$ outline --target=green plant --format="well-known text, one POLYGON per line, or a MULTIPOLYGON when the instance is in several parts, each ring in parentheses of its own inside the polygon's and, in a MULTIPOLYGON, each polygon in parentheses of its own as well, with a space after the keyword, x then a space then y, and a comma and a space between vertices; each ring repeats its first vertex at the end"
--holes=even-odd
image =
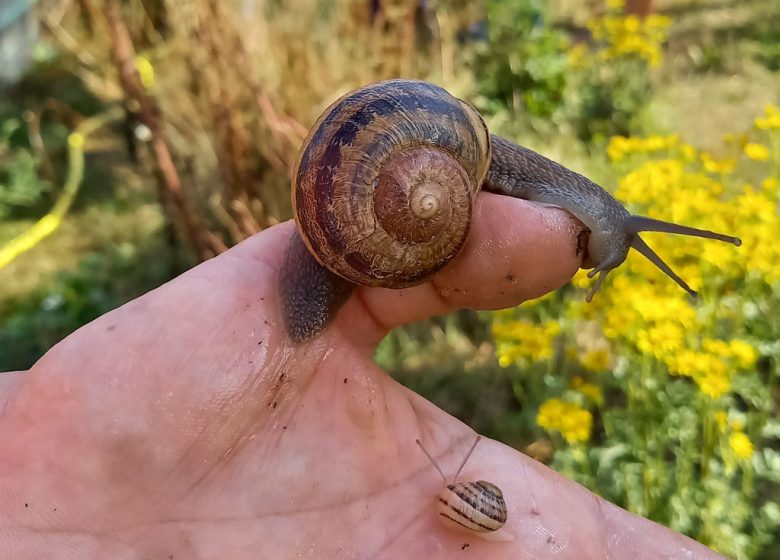
POLYGON ((154 288, 176 273, 162 256, 167 254, 164 248, 156 245, 142 248, 129 243, 123 243, 106 247, 85 257, 75 270, 59 273, 48 285, 9 305, 7 309, 0 310, 0 371, 25 369, 31 366, 43 353, 60 340, 83 325, 150 289, 154 288))
POLYGON ((660 65, 662 57, 662 45, 666 38, 670 20, 666 17, 654 15, 641 19, 636 16, 625 16, 621 15, 622 2, 613 2, 606 15, 591 20, 588 25, 593 40, 578 44, 571 49, 569 59, 570 79, 567 90, 569 117, 581 141, 588 142, 594 139, 606 139, 613 135, 626 135, 634 131, 635 119, 647 105, 653 94, 653 81, 650 73, 651 69, 660 65))
POLYGON ((488 0, 486 7, 487 38, 483 43, 477 43, 473 66, 480 97, 477 102, 481 109, 489 113, 507 110, 524 118, 548 119, 556 115, 564 102, 564 90, 566 85, 567 65, 566 51, 569 41, 564 33, 555 29, 546 19, 545 3, 538 0, 488 0))
POLYGON ((41 199, 50 189, 50 184, 40 178, 37 170, 38 162, 29 148, 16 145, 12 141, 22 128, 21 120, 14 118, 7 118, 0 121, 0 219, 6 218, 16 211, 33 207, 40 203, 41 199))
MULTIPOLYGON (((740 249, 671 236, 647 236, 649 242, 701 293, 701 301, 694 305, 678 287, 659 275, 651 263, 633 254, 588 305, 582 300, 583 292, 571 287, 522 307, 492 314, 498 364, 505 366, 516 397, 525 413, 536 410, 537 438, 550 441, 557 449, 551 465, 613 502, 691 536, 735 559, 756 559, 780 528, 779 488, 780 456, 776 450, 780 428, 777 403, 773 397, 780 379, 780 321, 780 250, 774 240, 780 233, 776 211, 780 193, 780 109, 770 105, 754 122, 755 130, 729 158, 716 158, 681 141, 677 136, 639 138, 613 137, 607 150, 619 180, 616 195, 637 213, 733 233, 744 240, 740 249)), ((575 276, 574 288, 586 288, 591 282, 585 274, 575 276)))

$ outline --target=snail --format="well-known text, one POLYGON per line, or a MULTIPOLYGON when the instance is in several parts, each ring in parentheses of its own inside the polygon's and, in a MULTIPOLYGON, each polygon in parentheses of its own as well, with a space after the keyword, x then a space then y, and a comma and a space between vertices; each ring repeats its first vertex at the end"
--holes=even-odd
POLYGON ((740 238, 630 214, 617 200, 596 183, 535 152, 490 133, 477 110, 432 83, 410 80, 389 80, 368 85, 342 96, 323 113, 305 139, 293 171, 292 198, 297 231, 287 250, 281 272, 279 296, 286 332, 295 343, 318 335, 357 285, 403 288, 422 283, 456 256, 466 239, 475 201, 479 189, 565 208, 589 229, 587 257, 594 267, 587 276, 597 278, 586 298, 590 302, 609 272, 624 261, 630 248, 639 251, 692 296, 697 295, 640 237, 639 232, 656 231, 708 238, 741 245, 740 238))
POLYGON ((445 481, 445 486, 438 496, 437 503, 437 514, 442 523, 447 527, 456 531, 472 533, 489 540, 512 540, 511 535, 501 535, 494 533, 504 526, 507 519, 507 510, 502 491, 494 484, 481 480, 470 482, 455 482, 482 437, 478 436, 464 458, 449 484, 446 477, 436 461, 425 448, 419 439, 415 441, 445 481))

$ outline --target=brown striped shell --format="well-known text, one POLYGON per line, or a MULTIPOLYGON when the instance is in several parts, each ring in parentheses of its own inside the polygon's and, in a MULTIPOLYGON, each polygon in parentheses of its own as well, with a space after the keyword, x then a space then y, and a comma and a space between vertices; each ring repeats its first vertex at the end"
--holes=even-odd
MULTIPOLYGON (((447 484, 447 479, 438 464, 418 439, 416 442, 445 481, 445 486, 437 497, 436 511, 441 522, 450 529, 461 532, 469 532, 488 540, 505 541, 514 539, 510 534, 496 533, 507 521, 507 507, 501 490, 495 484, 482 480, 471 482, 454 482, 447 484)), ((456 479, 479 443, 481 436, 477 436, 452 479, 456 479)))
POLYGON ((505 524, 507 517, 507 510, 502 491, 496 486, 488 482, 480 480, 475 482, 465 482, 448 484, 438 497, 437 511, 443 524, 455 529, 485 533, 498 530, 505 524))
POLYGON ((468 233, 475 198, 487 172, 490 160, 490 139, 486 125, 477 111, 439 87, 425 82, 392 80, 373 84, 349 93, 332 104, 317 121, 304 143, 293 173, 293 207, 300 234, 309 250, 322 265, 342 277, 357 284, 398 288, 418 284, 449 262, 462 246, 468 233))

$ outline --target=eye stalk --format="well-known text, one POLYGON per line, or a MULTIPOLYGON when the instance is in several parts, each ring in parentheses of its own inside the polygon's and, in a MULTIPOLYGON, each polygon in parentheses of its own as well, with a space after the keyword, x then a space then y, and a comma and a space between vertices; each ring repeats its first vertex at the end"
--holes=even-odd
POLYGON ((597 265, 587 273, 589 278, 598 277, 585 299, 590 303, 609 272, 623 263, 627 255, 629 248, 633 248, 650 261, 688 293, 694 299, 699 295, 640 237, 639 232, 658 232, 678 234, 727 242, 737 246, 741 245, 741 239, 731 236, 654 219, 642 216, 628 215, 624 222, 624 229, 614 232, 597 232, 592 234, 589 243, 590 256, 597 265))
POLYGON ((641 216, 631 215, 627 221, 626 228, 629 233, 633 234, 630 245, 654 264, 694 298, 698 296, 697 292, 690 288, 687 283, 674 272, 644 241, 638 234, 642 232, 660 232, 678 234, 727 242, 739 247, 742 243, 740 238, 714 232, 641 216))

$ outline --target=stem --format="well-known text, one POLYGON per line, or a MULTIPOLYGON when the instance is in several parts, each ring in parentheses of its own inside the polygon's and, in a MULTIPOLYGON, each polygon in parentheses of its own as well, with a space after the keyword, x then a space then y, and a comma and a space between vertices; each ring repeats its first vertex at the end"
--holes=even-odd
POLYGON ((702 420, 703 441, 701 455, 701 476, 702 480, 706 479, 709 474, 709 462, 712 455, 714 443, 713 424, 710 403, 710 399, 706 396, 702 395, 699 400, 702 404, 700 416, 702 420))
MULTIPOLYGON (((138 119, 148 127, 152 135, 151 145, 156 164, 155 174, 157 178, 159 199, 164 212, 166 211, 165 200, 170 200, 176 208, 190 245, 200 258, 205 260, 214 253, 218 253, 225 249, 214 236, 201 225, 195 214, 191 211, 177 171, 166 139, 163 134, 163 117, 159 106, 154 98, 146 93, 134 63, 135 50, 130 34, 122 17, 119 3, 114 0, 104 0, 104 16, 111 40, 113 56, 122 88, 127 99, 138 105, 138 119)), ((173 222, 171 216, 167 216, 169 224, 173 222)))
MULTIPOLYGON (((653 483, 652 472, 650 462, 650 444, 647 426, 647 422, 642 422, 641 425, 642 434, 641 434, 643 450, 643 497, 645 510, 642 514, 647 515, 651 512, 651 494, 650 490, 653 483)), ((639 387, 642 392, 640 400, 643 404, 647 405, 647 381, 652 365, 652 358, 644 354, 640 371, 639 387)))

